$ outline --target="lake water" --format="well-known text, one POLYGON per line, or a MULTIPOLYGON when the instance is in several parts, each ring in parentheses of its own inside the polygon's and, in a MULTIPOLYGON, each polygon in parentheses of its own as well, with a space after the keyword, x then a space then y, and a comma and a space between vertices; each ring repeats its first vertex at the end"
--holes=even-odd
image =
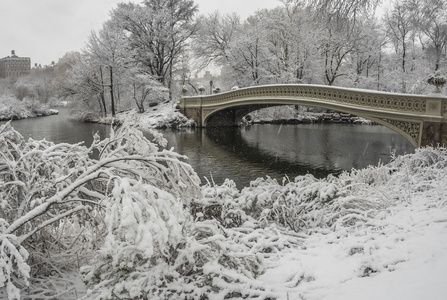
MULTIPOLYGON (((414 147, 405 138, 385 127, 381 126, 342 124, 300 124, 298 125, 255 125, 236 128, 217 128, 195 129, 161 130, 168 142, 168 148, 173 147, 175 151, 188 157, 187 162, 191 164, 204 183, 208 180, 220 184, 227 178, 234 180, 239 188, 249 185, 250 181, 267 175, 280 181, 287 175, 291 180, 296 176, 309 173, 319 178, 325 177, 329 174, 337 174, 353 168, 364 168, 370 165, 390 162, 392 150, 397 154, 414 153, 414 147)), ((98 132, 102 138, 108 135, 109 126, 91 123, 82 123, 69 119, 69 108, 60 108, 60 115, 13 121, 12 126, 27 138, 44 139, 58 143, 65 142, 72 143, 85 142, 86 146, 91 144, 93 132, 98 132)))

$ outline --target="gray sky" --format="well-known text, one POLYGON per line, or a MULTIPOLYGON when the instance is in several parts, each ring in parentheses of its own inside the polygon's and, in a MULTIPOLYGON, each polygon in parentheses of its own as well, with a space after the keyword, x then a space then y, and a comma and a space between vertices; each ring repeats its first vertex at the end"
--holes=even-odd
MULTIPOLYGON (((91 30, 97 30, 101 28, 102 23, 108 19, 110 10, 120 2, 129 2, 129 0, 1 0, 0 11, 0 58, 10 56, 11 50, 15 50, 18 56, 30 57, 33 67, 35 63, 47 65, 53 61, 57 62, 67 51, 78 51, 83 48, 91 30)), ((199 6, 200 14, 206 14, 218 10, 224 13, 236 12, 244 19, 256 11, 263 8, 273 8, 282 4, 277 0, 194 0, 199 6)), ((141 1, 132 0, 131 2, 137 3, 141 1)))

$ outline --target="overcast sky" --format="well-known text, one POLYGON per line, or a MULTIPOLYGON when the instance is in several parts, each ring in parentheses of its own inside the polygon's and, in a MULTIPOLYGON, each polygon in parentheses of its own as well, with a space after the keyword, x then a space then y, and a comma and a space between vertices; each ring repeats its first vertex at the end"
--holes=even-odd
MULTIPOLYGON (((33 67, 35 63, 47 65, 53 61, 57 62, 67 51, 78 51, 83 48, 91 30, 98 30, 109 17, 109 12, 120 2, 130 2, 127 0, 1 0, 0 11, 0 58, 11 55, 11 50, 15 50, 18 56, 30 57, 33 67)), ((263 8, 273 8, 282 4, 277 0, 194 0, 199 6, 200 13, 205 14, 218 10, 224 13, 236 12, 244 19, 256 11, 263 8)), ((131 2, 139 3, 139 0, 132 0, 131 2)))

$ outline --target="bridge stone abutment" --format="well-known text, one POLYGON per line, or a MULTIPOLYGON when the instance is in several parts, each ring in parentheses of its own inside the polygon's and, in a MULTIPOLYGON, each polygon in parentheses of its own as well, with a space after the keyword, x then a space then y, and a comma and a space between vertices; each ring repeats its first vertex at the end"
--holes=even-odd
POLYGON ((399 133, 409 140, 415 147, 426 146, 447 146, 447 97, 439 93, 427 95, 420 95, 398 94, 356 89, 351 89, 317 85, 300 85, 271 85, 251 87, 208 96, 202 96, 182 97, 178 105, 182 113, 195 121, 198 127, 217 126, 239 126, 243 116, 251 112, 262 108, 280 105, 299 105, 319 107, 351 114, 371 120, 383 125, 399 133))
POLYGON ((424 122, 423 127, 421 139, 421 146, 447 146, 447 125, 446 123, 424 122))
POLYGON ((426 113, 426 117, 423 121, 420 142, 420 146, 447 146, 447 99, 438 93, 436 94, 431 94, 427 95, 426 113))

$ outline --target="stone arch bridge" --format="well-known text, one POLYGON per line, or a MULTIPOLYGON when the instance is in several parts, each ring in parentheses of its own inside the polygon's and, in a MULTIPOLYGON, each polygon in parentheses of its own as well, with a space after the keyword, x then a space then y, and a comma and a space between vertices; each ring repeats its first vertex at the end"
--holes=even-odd
POLYGON ((396 131, 410 141, 415 147, 447 145, 447 97, 438 92, 428 95, 397 94, 368 90, 354 89, 317 85, 294 84, 296 85, 268 85, 244 88, 212 95, 183 96, 178 105, 182 113, 196 122, 199 127, 218 126, 239 126, 243 116, 253 111, 263 108, 281 105, 298 105, 318 107, 348 113, 374 121, 396 131))

